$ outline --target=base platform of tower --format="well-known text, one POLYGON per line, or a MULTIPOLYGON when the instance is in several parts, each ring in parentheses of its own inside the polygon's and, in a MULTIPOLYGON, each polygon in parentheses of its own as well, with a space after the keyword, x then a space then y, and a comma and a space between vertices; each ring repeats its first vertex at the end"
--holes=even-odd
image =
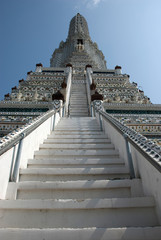
POLYGON ((37 64, 35 72, 28 72, 27 79, 19 81, 19 87, 12 88, 12 93, 5 95, 5 100, 0 103, 1 113, 0 168, 0 239, 5 240, 70 240, 161 240, 161 150, 160 146, 161 126, 160 120, 161 108, 160 104, 152 104, 142 91, 138 88, 136 83, 130 83, 129 75, 121 73, 121 67, 117 66, 113 69, 107 69, 103 54, 90 38, 87 22, 83 16, 77 14, 71 21, 66 42, 61 42, 59 47, 52 55, 50 67, 43 67, 42 63, 37 64))

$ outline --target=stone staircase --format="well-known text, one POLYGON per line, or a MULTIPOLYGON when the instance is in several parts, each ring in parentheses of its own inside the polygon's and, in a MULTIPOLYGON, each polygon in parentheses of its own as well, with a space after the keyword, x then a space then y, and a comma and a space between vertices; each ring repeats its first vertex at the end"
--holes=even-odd
POLYGON ((86 87, 86 83, 81 80, 73 80, 72 83, 71 91, 70 102, 70 116, 73 117, 84 117, 89 116, 88 106, 87 101, 86 87))
POLYGON ((94 240, 153 240, 157 240, 161 239, 161 231, 155 211, 155 203, 152 196, 144 197, 140 179, 130 179, 128 169, 125 165, 124 160, 120 158, 118 152, 105 134, 100 130, 95 118, 89 117, 74 118, 62 118, 55 129, 41 145, 39 150, 35 152, 34 158, 28 160, 28 165, 26 169, 20 169, 19 180, 17 183, 9 183, 7 195, 7 200, 0 200, 0 239, 5 240, 30 240, 67 240, 71 239, 94 240))

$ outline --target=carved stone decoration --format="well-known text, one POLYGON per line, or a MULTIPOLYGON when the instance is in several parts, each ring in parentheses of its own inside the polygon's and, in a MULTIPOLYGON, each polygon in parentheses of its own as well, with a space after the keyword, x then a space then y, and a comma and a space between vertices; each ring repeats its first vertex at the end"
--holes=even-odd
POLYGON ((65 81, 65 77, 64 80, 62 84, 61 83, 61 88, 66 89, 67 85, 65 81))
POLYGON ((25 81, 26 80, 23 79, 19 80, 19 83, 21 83, 25 81))
POLYGON ((95 94, 91 95, 91 101, 98 100, 104 101, 103 100, 103 95, 100 94, 96 91, 95 90, 95 94))
POLYGON ((66 63, 66 67, 72 67, 72 64, 68 63, 67 65, 66 63))
POLYGON ((57 110, 58 109, 60 108, 61 102, 60 100, 54 100, 53 103, 53 109, 57 110))
POLYGON ((102 103, 102 101, 100 100, 94 100, 93 103, 94 108, 97 110, 104 110, 102 103))
POLYGON ((96 88, 96 84, 93 82, 90 86, 90 90, 95 90, 96 88))
POLYGON ((59 89, 55 94, 52 95, 52 100, 62 100, 64 103, 64 97, 62 93, 61 93, 59 89))
POLYGON ((85 69, 90 68, 92 68, 92 65, 88 64, 87 64, 85 68, 85 69))
POLYGON ((121 69, 121 66, 117 66, 119 65, 115 66, 115 69, 121 69))
POLYGON ((16 86, 11 89, 13 90, 17 90, 17 87, 16 86))
POLYGON ((38 63, 37 65, 36 63, 36 67, 43 67, 43 64, 42 63, 38 63))
POLYGON ((10 97, 10 94, 9 93, 4 95, 6 99, 7 98, 10 97))

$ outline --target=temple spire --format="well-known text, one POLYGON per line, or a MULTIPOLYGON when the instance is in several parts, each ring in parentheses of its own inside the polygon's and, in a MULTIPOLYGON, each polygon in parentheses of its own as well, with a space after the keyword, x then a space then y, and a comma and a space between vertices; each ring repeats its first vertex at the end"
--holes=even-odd
POLYGON ((90 39, 89 31, 88 29, 88 25, 86 20, 81 14, 77 13, 71 20, 69 28, 68 37, 68 39, 72 39, 76 38, 80 37, 78 38, 90 39))

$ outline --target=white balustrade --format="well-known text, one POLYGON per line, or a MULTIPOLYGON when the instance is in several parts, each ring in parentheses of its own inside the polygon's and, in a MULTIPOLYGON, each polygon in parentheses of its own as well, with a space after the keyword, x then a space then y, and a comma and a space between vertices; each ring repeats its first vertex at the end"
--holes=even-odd
POLYGON ((158 217, 161 223, 161 148, 154 143, 149 140, 145 137, 124 125, 119 121, 115 118, 109 114, 101 110, 101 101, 94 101, 93 106, 93 110, 98 122, 110 139, 112 143, 116 146, 119 151, 121 158, 125 160, 125 164, 129 167, 131 178, 136 177, 141 178, 143 187, 144 194, 147 196, 154 196, 156 202, 156 206, 158 217))
POLYGON ((27 168, 27 159, 33 158, 34 152, 39 149, 39 146, 47 136, 49 134, 54 130, 54 127, 58 122, 62 114, 62 101, 55 100, 58 102, 53 106, 57 106, 57 109, 50 110, 44 114, 36 118, 27 124, 23 126, 15 131, 15 130, 6 136, 1 139, 0 146, 0 187, 1 185, 0 192, 0 199, 5 199, 5 196, 9 180, 10 181, 18 181, 19 173, 19 168, 27 168))

